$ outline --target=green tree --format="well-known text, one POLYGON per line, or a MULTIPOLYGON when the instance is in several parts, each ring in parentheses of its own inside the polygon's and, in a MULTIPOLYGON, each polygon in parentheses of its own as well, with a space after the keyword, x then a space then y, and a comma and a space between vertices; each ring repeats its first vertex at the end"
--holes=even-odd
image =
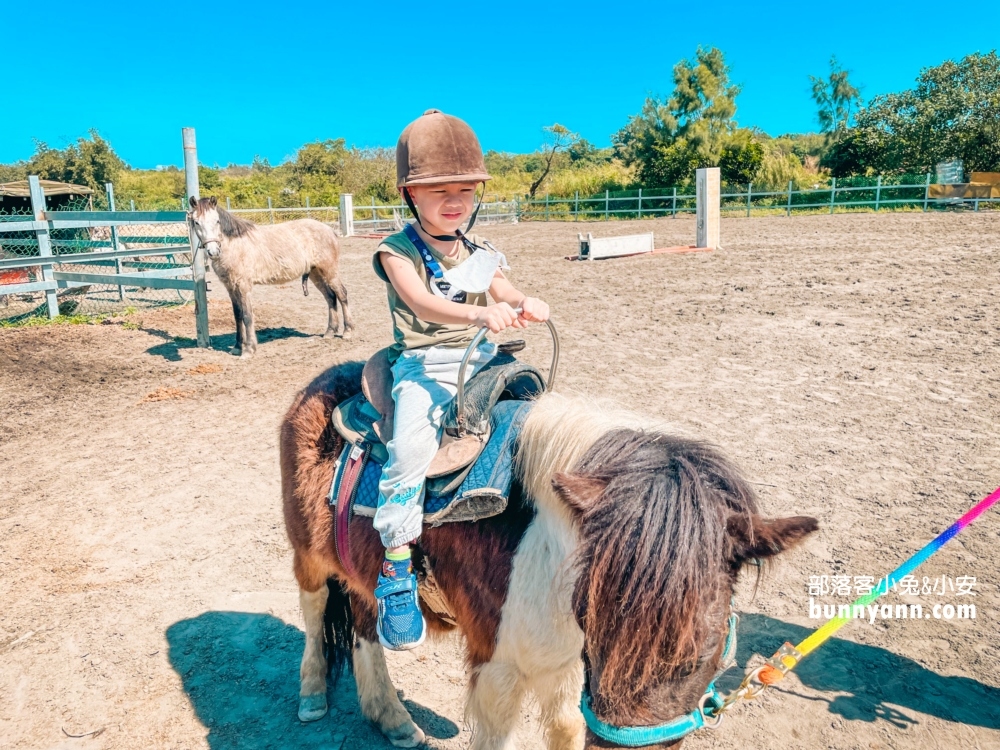
POLYGON ((755 140, 749 139, 742 143, 735 140, 724 148, 719 163, 721 180, 733 185, 745 185, 753 181, 761 168, 764 158, 764 147, 755 140))
POLYGON ((105 193, 105 183, 114 182, 120 173, 129 169, 128 165, 116 154, 109 143, 95 130, 89 131, 90 138, 82 137, 62 150, 50 148, 45 142, 36 141, 36 151, 25 165, 26 174, 36 174, 42 178, 92 187, 98 197, 105 193))
POLYGON ((741 87, 730 82, 730 72, 720 49, 699 47, 694 58, 679 61, 673 69, 674 91, 666 101, 651 97, 647 98, 640 113, 630 117, 628 123, 612 137, 617 155, 628 165, 636 165, 639 183, 649 185, 670 185, 689 179, 696 167, 717 165, 737 126, 735 121, 736 101, 741 87))
POLYGON ((304 145, 296 152, 296 156, 292 166, 294 172, 298 175, 321 175, 335 179, 343 168, 348 152, 345 140, 341 138, 314 142, 304 145))
POLYGON ((938 161, 961 158, 967 171, 1000 171, 1000 58, 994 50, 987 54, 973 53, 957 62, 949 60, 940 65, 922 70, 914 88, 903 92, 877 96, 856 114, 856 126, 834 145, 822 162, 836 176, 877 172, 930 172, 938 161))
POLYGON ((550 126, 546 126, 542 129, 548 134, 546 141, 537 154, 538 174, 529 187, 528 196, 532 199, 549 174, 558 153, 565 151, 579 141, 579 136, 557 122, 550 126))
POLYGON ((821 130, 831 141, 841 137, 846 133, 851 124, 852 110, 861 106, 860 90, 849 81, 849 72, 840 67, 835 56, 831 56, 830 63, 830 73, 828 78, 809 76, 812 86, 812 97, 818 108, 817 116, 821 130))

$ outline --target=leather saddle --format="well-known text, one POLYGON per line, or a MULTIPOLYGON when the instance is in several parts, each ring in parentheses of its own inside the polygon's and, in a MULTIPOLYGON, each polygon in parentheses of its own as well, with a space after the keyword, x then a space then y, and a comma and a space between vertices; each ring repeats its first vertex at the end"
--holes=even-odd
MULTIPOLYGON (((497 355, 470 379, 465 387, 461 409, 454 398, 444 416, 442 443, 431 466, 425 486, 423 522, 434 526, 449 522, 471 522, 503 513, 513 484, 517 440, 534 398, 546 390, 546 382, 535 368, 512 357, 525 346, 522 340, 499 345, 497 355)), ((349 577, 358 577, 351 553, 349 528, 352 516, 374 517, 378 503, 378 484, 383 464, 389 459, 385 444, 391 438, 394 407, 388 349, 383 349, 369 359, 362 372, 362 392, 334 408, 330 422, 346 442, 337 462, 327 501, 333 513, 335 551, 349 577)), ((421 598, 446 621, 455 624, 453 613, 435 581, 427 560, 418 576, 421 598)))
MULTIPOLYGON (((427 473, 426 492, 432 496, 441 496, 455 490, 464 480, 491 437, 491 413, 498 402, 505 400, 531 400, 545 391, 545 382, 540 372, 532 366, 516 359, 513 354, 524 349, 524 341, 518 340, 499 345, 497 355, 470 379, 465 387, 462 408, 459 414, 457 399, 453 399, 444 415, 441 444, 427 473)), ((361 393, 343 402, 334 409, 331 420, 338 433, 355 446, 368 446, 371 458, 381 465, 389 459, 385 445, 393 435, 394 402, 392 398, 393 379, 388 356, 390 351, 386 347, 373 355, 363 367, 361 393)))

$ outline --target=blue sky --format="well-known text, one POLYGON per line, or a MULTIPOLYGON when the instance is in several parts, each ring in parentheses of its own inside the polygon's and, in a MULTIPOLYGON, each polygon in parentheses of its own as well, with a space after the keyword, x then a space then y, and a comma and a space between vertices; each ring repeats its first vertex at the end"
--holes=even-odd
POLYGON ((737 98, 739 123, 776 134, 817 129, 807 75, 825 73, 832 53, 850 70, 865 97, 910 87, 922 67, 1000 46, 1000 7, 995 2, 949 10, 940 2, 878 3, 573 3, 451 2, 371 3, 209 2, 52 2, 39 14, 31 2, 7 3, 2 16, 8 63, 0 96, 0 163, 29 157, 36 138, 60 148, 92 128, 98 129, 134 168, 181 163, 181 126, 195 126, 201 163, 248 163, 258 154, 277 164, 307 141, 340 137, 357 146, 393 145, 402 127, 430 106, 458 115, 473 125, 486 149, 527 152, 542 142, 542 126, 558 121, 601 147, 649 95, 668 96, 673 65, 701 45, 721 48, 743 93, 737 98))

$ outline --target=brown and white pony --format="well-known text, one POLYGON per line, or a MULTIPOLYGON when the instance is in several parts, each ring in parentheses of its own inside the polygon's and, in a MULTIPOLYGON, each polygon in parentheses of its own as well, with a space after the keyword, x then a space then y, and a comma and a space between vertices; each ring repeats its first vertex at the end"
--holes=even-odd
MULTIPOLYGON (((466 716, 475 726, 473 745, 477 750, 509 748, 522 701, 530 690, 539 702, 548 748, 609 747, 586 729, 579 705, 586 674, 594 712, 602 721, 619 726, 655 725, 693 711, 720 663, 734 584, 743 565, 784 551, 818 527, 814 517, 761 518, 752 488, 714 447, 639 427, 635 418, 596 410, 591 400, 547 393, 536 402, 525 424, 518 452, 518 482, 504 514, 474 523, 454 523, 425 529, 414 554, 416 566, 430 565, 464 638, 470 674, 466 716)), ((327 667, 338 673, 351 657, 362 711, 396 747, 416 747, 425 737, 396 696, 376 634, 374 588, 384 549, 368 518, 354 517, 349 539, 359 578, 347 577, 335 553, 331 513, 326 498, 342 439, 329 425, 333 405, 358 392, 362 363, 346 363, 324 372, 297 396, 281 425, 282 490, 286 527, 292 546, 307 639, 301 665, 300 718, 319 719, 326 711, 327 667)), ((432 635, 454 629, 426 606, 425 615, 432 635)))
POLYGON ((339 335, 350 339, 353 324, 348 308, 347 291, 339 276, 339 243, 333 228, 313 219, 301 219, 273 225, 261 226, 239 218, 218 206, 215 197, 196 199, 191 197, 188 218, 201 245, 205 247, 214 271, 226 287, 232 302, 236 327, 236 345, 233 351, 244 357, 253 356, 257 345, 251 295, 254 284, 280 284, 301 278, 304 295, 308 293, 307 278, 320 290, 328 304, 328 325, 324 337, 339 335), (336 311, 339 303, 344 321, 342 330, 336 311))

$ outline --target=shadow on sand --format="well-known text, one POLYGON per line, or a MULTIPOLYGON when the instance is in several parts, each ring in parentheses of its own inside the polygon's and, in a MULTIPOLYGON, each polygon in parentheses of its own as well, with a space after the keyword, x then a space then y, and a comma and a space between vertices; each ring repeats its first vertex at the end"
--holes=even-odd
MULTIPOLYGON (((196 340, 192 338, 174 336, 160 329, 142 329, 147 333, 164 339, 163 343, 153 346, 146 350, 147 354, 162 357, 169 361, 182 361, 181 350, 196 348, 196 340)), ((292 338, 314 338, 315 334, 308 334, 286 327, 266 328, 257 330, 258 345, 277 340, 292 338)), ((228 353, 236 344, 235 332, 228 334, 212 334, 210 339, 211 343, 211 349, 228 353)))
MULTIPOLYGON (((1000 689, 963 676, 942 676, 905 657, 897 655, 885 649, 837 638, 832 638, 801 662, 794 672, 803 684, 815 690, 850 694, 828 697, 830 712, 849 720, 872 721, 879 717, 901 728, 920 722, 918 718, 901 712, 899 707, 954 722, 1000 730, 1000 689)), ((796 644, 811 633, 810 629, 758 614, 742 614, 738 632, 737 663, 743 666, 754 653, 769 657, 786 641, 796 644)), ((720 689, 727 691, 738 685, 742 677, 742 669, 733 667, 719 682, 720 689)))
MULTIPOLYGON (((330 713, 320 721, 304 724, 297 720, 298 690, 298 669, 304 643, 303 632, 270 615, 238 612, 210 612, 171 625, 166 632, 171 665, 180 677, 198 718, 208 730, 207 740, 212 750, 260 750, 264 748, 303 749, 340 747, 388 748, 392 747, 360 713, 353 676, 344 674, 329 695, 330 713)), ((457 735, 460 729, 451 721, 412 701, 403 701, 416 722, 430 738, 448 739, 457 735)))

